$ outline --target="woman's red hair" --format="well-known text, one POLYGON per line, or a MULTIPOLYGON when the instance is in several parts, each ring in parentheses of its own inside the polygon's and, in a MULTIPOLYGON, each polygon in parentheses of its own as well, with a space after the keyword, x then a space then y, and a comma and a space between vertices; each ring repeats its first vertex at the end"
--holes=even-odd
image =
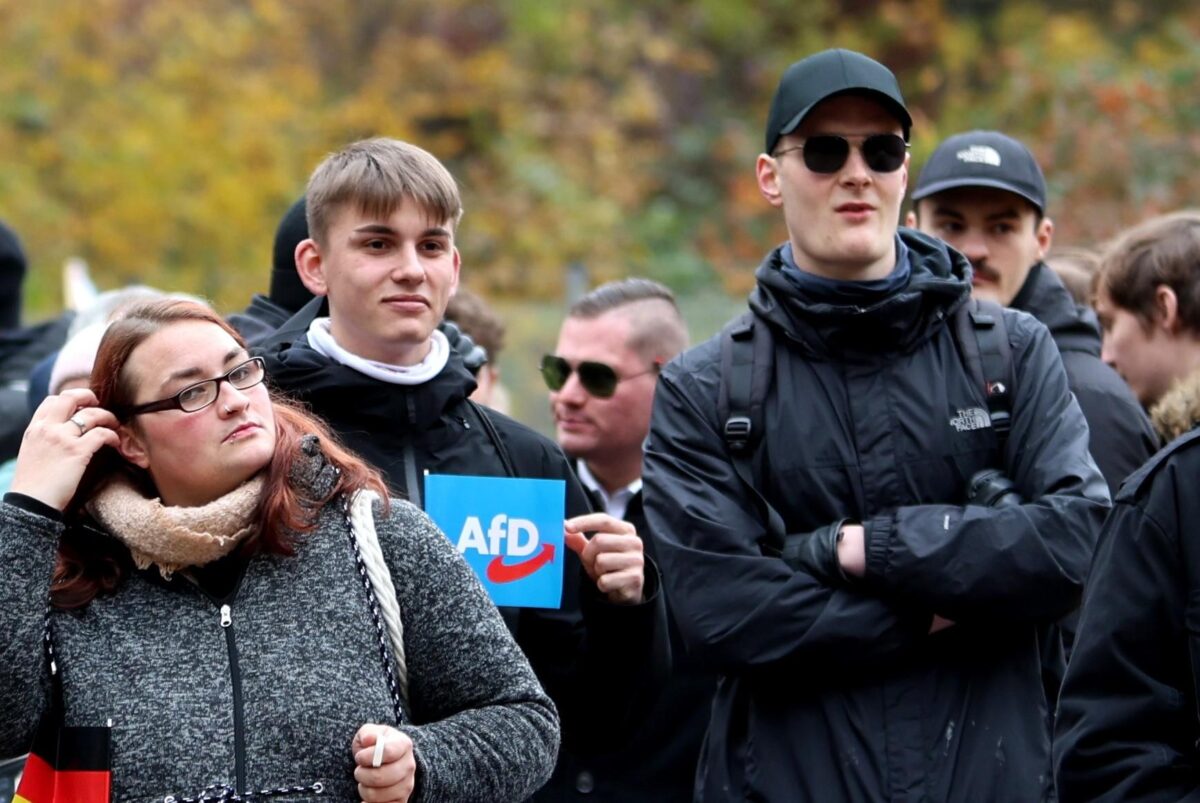
MULTIPOLYGON (((257 510, 258 532, 243 548, 249 551, 293 555, 300 535, 313 529, 320 509, 334 498, 363 489, 375 490, 387 503, 387 489, 378 471, 344 447, 324 423, 306 411, 270 392, 277 437, 273 458, 265 470, 265 488, 257 510), (338 471, 331 488, 317 498, 310 498, 291 481, 298 461, 312 459, 302 452, 301 441, 307 435, 317 435, 324 459, 338 471)), ((99 594, 113 592, 133 568, 127 549, 113 538, 98 537, 97 532, 87 532, 87 515, 83 507, 115 472, 124 472, 149 496, 157 495, 149 474, 123 459, 115 449, 106 447, 94 457, 66 511, 67 531, 62 538, 51 590, 53 605, 66 609, 84 607, 99 594)), ((219 327, 245 348, 245 342, 237 332, 209 307, 192 301, 165 299, 134 305, 110 325, 99 346, 90 385, 103 409, 118 410, 133 403, 135 389, 125 368, 132 353, 149 336, 173 324, 189 321, 209 322, 219 327)))

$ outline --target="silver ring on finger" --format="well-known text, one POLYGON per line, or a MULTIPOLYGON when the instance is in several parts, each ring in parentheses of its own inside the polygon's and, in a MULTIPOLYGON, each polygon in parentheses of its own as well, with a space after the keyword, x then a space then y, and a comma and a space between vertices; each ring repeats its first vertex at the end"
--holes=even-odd
POLYGON ((86 433, 87 429, 87 425, 76 417, 72 416, 68 421, 78 427, 80 436, 81 438, 86 433))

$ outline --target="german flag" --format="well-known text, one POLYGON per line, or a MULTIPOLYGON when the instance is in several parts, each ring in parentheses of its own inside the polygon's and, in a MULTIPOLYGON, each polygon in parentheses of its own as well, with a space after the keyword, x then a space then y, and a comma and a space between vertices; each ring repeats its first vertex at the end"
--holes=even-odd
POLYGON ((107 727, 60 727, 52 716, 42 718, 12 803, 110 803, 111 767, 111 729, 107 727))

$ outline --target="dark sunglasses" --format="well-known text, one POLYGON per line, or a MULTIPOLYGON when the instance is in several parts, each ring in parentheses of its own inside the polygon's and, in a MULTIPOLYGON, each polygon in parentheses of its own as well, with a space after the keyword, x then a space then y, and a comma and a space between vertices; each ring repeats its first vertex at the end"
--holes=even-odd
POLYGON ((609 365, 597 362, 584 361, 573 367, 563 358, 556 355, 545 355, 541 360, 540 371, 549 390, 557 392, 562 389, 572 372, 577 373, 580 383, 590 395, 600 398, 609 398, 614 394, 619 382, 659 370, 661 366, 656 362, 646 371, 622 377, 609 365))
MULTIPOLYGON (((832 174, 842 169, 849 157, 851 142, 845 137, 834 135, 815 135, 807 138, 802 145, 787 148, 776 153, 776 158, 792 151, 802 151, 805 165, 812 172, 822 174, 832 174)), ((859 147, 866 165, 874 172, 889 173, 897 170, 903 165, 909 146, 901 136, 893 134, 881 134, 864 137, 859 147)))
POLYGON ((124 421, 141 414, 177 409, 189 413, 198 411, 213 404, 219 396, 221 383, 227 382, 238 390, 246 390, 262 382, 265 377, 265 366, 263 357, 254 357, 235 366, 223 376, 199 382, 186 387, 170 398, 121 409, 118 413, 119 418, 124 421))

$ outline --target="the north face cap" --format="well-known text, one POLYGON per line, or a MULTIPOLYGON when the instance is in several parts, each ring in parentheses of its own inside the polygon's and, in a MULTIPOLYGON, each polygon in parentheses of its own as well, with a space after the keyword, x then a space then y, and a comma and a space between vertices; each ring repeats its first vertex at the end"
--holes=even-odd
POLYGON ((1045 211, 1046 189, 1044 176, 1032 153, 1019 141, 998 132, 977 130, 949 137, 938 146, 920 173, 912 196, 914 201, 951 189, 963 187, 988 187, 1008 191, 1024 198, 1034 205, 1041 214, 1045 211))
POLYGON ((905 141, 909 138, 912 123, 894 74, 882 64, 860 53, 843 49, 833 49, 817 53, 792 64, 783 74, 772 101, 766 127, 765 152, 770 154, 782 136, 793 132, 818 103, 836 95, 851 93, 872 95, 891 111, 902 125, 905 141))

